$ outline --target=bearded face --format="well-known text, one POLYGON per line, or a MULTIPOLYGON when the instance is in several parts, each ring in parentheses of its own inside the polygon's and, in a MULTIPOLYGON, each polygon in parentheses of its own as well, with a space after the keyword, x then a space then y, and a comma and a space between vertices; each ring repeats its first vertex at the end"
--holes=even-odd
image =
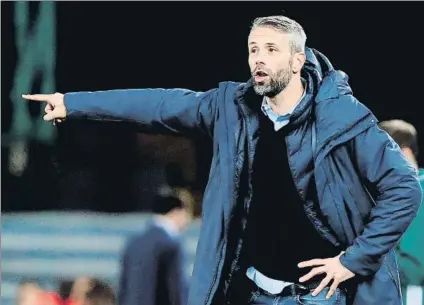
POLYGON ((252 29, 249 35, 248 43, 249 57, 249 65, 253 80, 254 89, 257 94, 262 96, 273 97, 277 95, 287 87, 295 74, 301 70, 304 60, 304 53, 294 52, 293 47, 293 37, 289 34, 280 31, 268 26, 259 26, 252 29))
POLYGON ((293 62, 292 57, 288 63, 287 67, 283 67, 278 69, 273 70, 270 68, 258 66, 252 73, 253 81, 253 87, 256 93, 261 96, 273 97, 275 96, 285 89, 291 80, 292 76, 292 70, 293 62))

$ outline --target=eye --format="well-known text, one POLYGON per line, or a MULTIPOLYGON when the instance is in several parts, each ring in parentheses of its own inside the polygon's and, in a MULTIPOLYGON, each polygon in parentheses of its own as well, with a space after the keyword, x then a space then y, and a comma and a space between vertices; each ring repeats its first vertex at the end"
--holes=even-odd
POLYGON ((278 49, 276 49, 272 47, 267 50, 271 53, 278 51, 276 50, 278 49))
POLYGON ((251 48, 250 51, 250 53, 256 53, 257 52, 257 48, 251 48))

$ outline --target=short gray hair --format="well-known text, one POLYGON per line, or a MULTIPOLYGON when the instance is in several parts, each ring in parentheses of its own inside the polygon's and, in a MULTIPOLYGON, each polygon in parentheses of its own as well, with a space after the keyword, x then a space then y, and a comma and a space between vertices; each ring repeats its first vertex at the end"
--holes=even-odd
POLYGON ((287 17, 283 16, 270 16, 266 17, 259 17, 254 20, 251 28, 253 29, 259 26, 265 26, 273 28, 287 34, 291 36, 290 42, 291 51, 292 53, 299 52, 304 52, 305 50, 306 41, 307 37, 301 25, 297 22, 287 17))

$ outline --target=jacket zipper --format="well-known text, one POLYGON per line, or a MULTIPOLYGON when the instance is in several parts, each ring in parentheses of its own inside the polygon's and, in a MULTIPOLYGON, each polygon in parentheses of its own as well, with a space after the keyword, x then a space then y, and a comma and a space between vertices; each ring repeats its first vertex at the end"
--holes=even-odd
POLYGON ((287 135, 284 140, 285 140, 286 146, 286 152, 288 157, 288 161, 291 174, 292 180, 293 183, 296 189, 298 194, 302 200, 303 201, 307 200, 306 199, 301 192, 298 191, 296 182, 295 181, 294 177, 294 173, 292 169, 293 168, 292 163, 289 156, 290 156, 289 152, 289 148, 288 144, 287 135))

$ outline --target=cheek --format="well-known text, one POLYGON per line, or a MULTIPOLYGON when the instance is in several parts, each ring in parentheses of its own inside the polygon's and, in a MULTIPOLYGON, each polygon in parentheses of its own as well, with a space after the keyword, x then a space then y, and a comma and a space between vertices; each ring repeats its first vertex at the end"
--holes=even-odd
POLYGON ((251 71, 255 68, 255 64, 254 60, 253 60, 250 58, 249 57, 248 63, 251 71))
POLYGON ((288 63, 283 63, 285 64, 278 63, 278 65, 274 66, 277 68, 273 69, 274 74, 281 73, 287 73, 288 70, 291 70, 290 64, 288 63))

